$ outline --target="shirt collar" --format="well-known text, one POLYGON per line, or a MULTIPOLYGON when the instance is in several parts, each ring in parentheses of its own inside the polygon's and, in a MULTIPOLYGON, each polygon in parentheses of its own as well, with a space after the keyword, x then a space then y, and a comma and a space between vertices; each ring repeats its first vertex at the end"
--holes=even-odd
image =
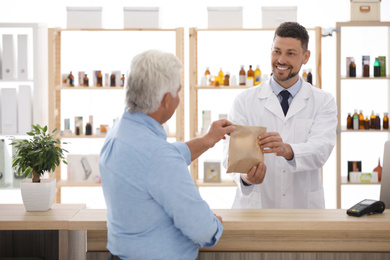
MULTIPOLYGON (((302 82, 302 80, 300 76, 295 84, 288 88, 288 90, 293 98, 294 98, 301 88, 302 82)), ((285 90, 273 77, 273 75, 270 80, 270 83, 272 90, 277 97, 281 91, 285 90)))
POLYGON ((125 110, 124 115, 124 117, 129 119, 129 120, 137 122, 144 125, 159 136, 165 138, 166 140, 167 136, 166 133, 162 125, 153 118, 146 114, 139 112, 130 113, 129 111, 125 110))

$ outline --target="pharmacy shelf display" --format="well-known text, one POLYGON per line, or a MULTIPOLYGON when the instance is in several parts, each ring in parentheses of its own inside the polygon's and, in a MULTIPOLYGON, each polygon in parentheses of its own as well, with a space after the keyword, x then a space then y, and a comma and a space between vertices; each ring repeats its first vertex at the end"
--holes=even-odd
POLYGON ((29 23, 0 23, 0 189, 20 189, 20 182, 24 177, 17 176, 12 169, 12 155, 11 138, 27 138, 26 133, 31 130, 31 124, 39 124, 43 125, 47 123, 47 103, 44 99, 47 94, 47 60, 40 57, 45 56, 47 51, 46 39, 47 35, 47 28, 45 24, 29 23))
POLYGON ((378 161, 383 155, 384 142, 390 138, 389 129, 383 129, 383 114, 390 112, 389 94, 390 86, 389 68, 390 40, 390 22, 366 22, 340 22, 336 24, 337 29, 336 78, 338 116, 336 158, 337 156, 337 208, 346 208, 356 203, 362 198, 379 199, 379 192, 380 182, 352 182, 352 174, 348 180, 349 171, 348 164, 360 165, 355 170, 364 173, 371 173, 378 165, 378 161), (364 119, 369 119, 372 113, 380 117, 380 129, 362 129, 354 130, 347 128, 347 119, 348 113, 353 114, 355 110, 359 113, 361 109, 364 119), (385 75, 374 76, 374 62, 379 56, 386 57, 385 68, 385 75), (355 66, 350 66, 357 72, 349 74, 348 60, 355 60, 355 66), (365 67, 369 75, 364 76, 363 56, 370 58, 365 67))
MULTIPOLYGON (((124 112, 124 88, 118 84, 112 87, 106 85, 104 77, 102 87, 93 80, 93 71, 100 70, 104 74, 112 75, 112 71, 120 71, 120 75, 127 75, 132 57, 141 52, 150 49, 158 49, 173 53, 184 63, 184 28, 168 29, 72 29, 48 28, 49 84, 48 88, 49 104, 49 127, 51 131, 57 128, 63 133, 59 136, 65 141, 73 143, 67 147, 71 154, 77 153, 77 142, 83 142, 82 147, 95 147, 91 153, 99 154, 105 135, 104 131, 96 131, 103 122, 97 119, 101 114, 107 114, 110 119, 104 119, 106 124, 111 127, 113 123, 124 112), (89 76, 89 86, 79 86, 78 75, 81 70, 89 76), (80 135, 76 135, 74 121, 76 116, 81 116, 84 120, 80 135), (93 120, 92 135, 85 135, 85 124, 93 120), (71 70, 74 78, 74 86, 67 86, 66 76, 71 70), (70 131, 65 131, 65 125, 70 123, 70 131)), ((168 123, 170 130, 167 129, 169 138, 184 142, 184 72, 181 72, 181 80, 180 103, 173 117, 168 123)), ((61 177, 61 169, 68 169, 64 165, 56 169, 57 189, 56 202, 61 203, 61 187, 88 187, 100 186, 100 183, 77 181, 72 181, 67 178, 61 177)))
MULTIPOLYGON (((202 120, 202 112, 206 110, 211 111, 211 122, 224 117, 228 114, 235 96, 250 86, 244 85, 239 85, 239 72, 243 64, 246 73, 251 65, 253 70, 260 66, 262 81, 266 78, 266 74, 270 75, 271 71, 270 51, 275 29, 207 29, 189 28, 190 55, 189 102, 190 138, 201 136, 206 130, 202 120), (206 68, 209 68, 211 76, 217 76, 221 69, 225 76, 229 71, 230 77, 229 86, 222 85, 216 86, 206 86, 202 83, 206 68)), ((222 164, 222 141, 190 164, 192 178, 198 187, 228 187, 237 185, 225 173, 222 164), (209 161, 220 164, 220 182, 204 182, 204 163, 209 161)), ((307 29, 310 37, 309 46, 311 57, 308 63, 301 68, 307 70, 311 69, 313 77, 313 85, 321 89, 321 27, 307 29)))

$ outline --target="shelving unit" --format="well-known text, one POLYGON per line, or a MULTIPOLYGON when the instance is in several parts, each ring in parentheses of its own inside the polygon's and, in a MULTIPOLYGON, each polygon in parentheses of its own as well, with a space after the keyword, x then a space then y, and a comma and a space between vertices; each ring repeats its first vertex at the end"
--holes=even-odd
MULTIPOLYGON (((72 91, 72 95, 76 96, 85 91, 92 93, 96 92, 103 93, 105 99, 109 98, 109 93, 119 91, 123 91, 123 108, 125 107, 124 102, 124 87, 99 87, 95 86, 85 87, 70 87, 61 85, 61 73, 69 72, 62 69, 64 57, 62 51, 67 50, 67 46, 63 45, 63 38, 65 33, 75 34, 75 42, 70 43, 77 45, 78 36, 91 35, 92 38, 98 35, 102 38, 110 38, 114 35, 120 34, 124 39, 132 39, 126 42, 126 47, 130 49, 127 54, 115 57, 103 58, 104 62, 102 66, 106 66, 104 63, 111 62, 114 68, 118 60, 126 63, 127 68, 130 63, 133 56, 143 51, 150 49, 163 49, 162 45, 157 39, 159 37, 172 39, 174 46, 170 46, 177 56, 182 62, 184 67, 184 28, 168 29, 72 29, 50 28, 48 32, 49 53, 49 128, 52 132, 55 128, 61 129, 62 111, 62 97, 65 91, 72 91), (146 34, 156 36, 156 39, 143 40, 146 34), (137 43, 143 46, 131 48, 137 43)), ((175 113, 176 123, 175 121, 176 129, 175 133, 170 133, 167 137, 174 138, 178 141, 184 141, 184 68, 181 75, 181 82, 182 88, 179 94, 181 101, 175 113)), ((61 203, 61 187, 99 187, 100 183, 79 183, 61 179, 61 169, 58 167, 55 174, 57 181, 56 202, 61 203)), ((113 48, 122 41, 122 37, 120 41, 110 40, 108 46, 103 44, 108 41, 96 42, 86 39, 95 45, 102 44, 102 52, 99 51, 99 55, 106 55, 110 53, 110 47, 113 48)), ((77 136, 74 134, 60 137, 64 139, 72 139, 76 140, 85 138, 92 141, 105 138, 105 134, 93 135, 88 136, 84 135, 77 136)), ((77 75, 74 75, 75 79, 75 85, 77 85, 77 75)), ((80 104, 75 103, 74 106, 80 106, 80 104)), ((90 84, 93 82, 90 75, 90 84)), ((100 150, 95 152, 100 153, 100 150)))
MULTIPOLYGON (((28 85, 31 89, 31 121, 34 125, 38 123, 42 125, 47 124, 47 60, 41 58, 46 56, 47 52, 47 28, 45 24, 31 23, 0 23, 0 52, 3 52, 2 39, 5 34, 13 35, 13 44, 15 55, 14 59, 16 74, 14 79, 4 79, 0 71, 0 89, 5 88, 14 88, 19 92, 20 85, 28 85), (18 66, 18 35, 27 35, 27 79, 20 79, 17 74, 18 66)), ((0 171, 2 174, 0 177, 0 197, 4 198, 10 196, 14 197, 13 193, 18 194, 21 178, 15 177, 12 168, 12 148, 10 144, 12 142, 10 138, 17 138, 15 139, 27 138, 26 132, 20 133, 18 128, 17 132, 4 134, 0 130, 0 137, 2 144, 1 148, 5 148, 0 152, 0 165, 4 166, 0 171)), ((5 60, 0 60, 0 69, 1 63, 5 60)), ((1 59, 2 54, 0 53, 1 59)))
POLYGON ((378 162, 378 157, 382 156, 384 143, 390 136, 389 130, 352 130, 346 129, 346 120, 348 113, 353 113, 354 109, 362 109, 365 117, 370 115, 372 111, 380 112, 381 121, 384 113, 390 111, 390 77, 389 73, 390 35, 390 22, 340 22, 336 24, 337 34, 337 40, 336 67, 338 120, 337 133, 337 208, 344 208, 358 202, 361 197, 368 198, 369 194, 364 189, 377 188, 379 194, 379 183, 350 183, 347 179, 347 161, 352 160, 362 161, 362 172, 369 172, 377 166, 378 162), (386 77, 373 77, 373 64, 376 56, 386 56, 386 66, 387 70, 386 77), (347 77, 346 68, 346 57, 355 57, 356 69, 356 78, 347 77), (362 77, 361 55, 370 55, 370 77, 362 77), (343 205, 343 199, 342 192, 346 195, 354 196, 354 200, 348 203, 343 205), (353 194, 345 194, 348 192, 341 190, 345 188, 349 189, 353 194))
MULTIPOLYGON (((244 63, 243 59, 245 49, 250 49, 252 54, 246 56, 257 56, 250 61, 256 60, 257 64, 261 64, 262 75, 265 75, 263 68, 270 69, 270 62, 264 62, 270 55, 270 47, 272 44, 273 36, 275 29, 207 29, 189 28, 190 56, 190 88, 189 92, 190 118, 190 138, 192 138, 200 136, 198 123, 200 114, 199 101, 200 92, 207 92, 216 99, 221 98, 223 93, 234 91, 238 92, 247 89, 247 86, 219 86, 221 87, 199 86, 198 81, 203 73, 204 66, 210 66, 210 64, 199 64, 199 60, 202 56, 201 49, 204 55, 206 48, 209 52, 206 58, 207 62, 213 63, 215 69, 217 61, 219 61, 219 67, 223 67, 228 63, 230 65, 234 64, 238 82, 238 72, 241 64, 246 64, 246 71, 250 63, 244 63), (269 43, 266 48, 262 49, 258 48, 259 40, 269 43), (201 39, 206 39, 207 45, 201 43, 201 39), (223 42, 217 39, 229 39, 223 42), (215 94, 214 91, 220 92, 222 94, 215 94), (240 39, 237 45, 237 37, 240 39), (257 37, 262 39, 253 39, 257 37), (197 72, 202 69, 201 73, 197 72)), ((322 79, 321 68, 321 27, 316 27, 312 29, 307 29, 310 35, 309 48, 313 53, 309 61, 313 67, 313 82, 317 88, 321 88, 322 79)), ((192 178, 198 187, 233 187, 237 185, 232 180, 224 179, 218 183, 211 183, 205 182, 199 176, 199 165, 198 159, 193 161, 190 167, 192 178)), ((256 64, 252 64, 254 71, 256 68, 256 64)), ((229 113, 227 109, 224 113, 229 113)), ((219 100, 221 103, 225 100, 219 100)))

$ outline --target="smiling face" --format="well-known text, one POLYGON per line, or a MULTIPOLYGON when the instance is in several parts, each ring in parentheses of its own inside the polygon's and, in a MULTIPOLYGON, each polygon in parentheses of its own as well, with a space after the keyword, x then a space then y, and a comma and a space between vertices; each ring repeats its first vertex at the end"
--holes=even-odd
POLYGON ((297 39, 289 37, 283 37, 277 36, 274 38, 271 55, 272 70, 274 79, 283 87, 287 89, 297 82, 299 76, 299 72, 302 64, 306 64, 309 59, 310 55, 310 51, 306 50, 306 51, 302 48, 301 41, 297 39))

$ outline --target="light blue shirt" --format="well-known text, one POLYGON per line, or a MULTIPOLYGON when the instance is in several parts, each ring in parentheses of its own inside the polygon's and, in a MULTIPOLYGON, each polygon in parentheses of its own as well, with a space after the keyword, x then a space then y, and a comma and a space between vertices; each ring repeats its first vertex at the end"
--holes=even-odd
POLYGON ((103 192, 107 207, 108 248, 112 254, 116 255, 123 259, 196 259, 199 247, 211 247, 215 245, 222 234, 223 228, 220 222, 214 215, 207 204, 201 197, 189 173, 188 166, 191 162, 191 155, 188 147, 184 142, 169 143, 163 127, 154 119, 143 113, 130 113, 125 111, 118 123, 109 131, 100 155, 99 162, 103 192))

